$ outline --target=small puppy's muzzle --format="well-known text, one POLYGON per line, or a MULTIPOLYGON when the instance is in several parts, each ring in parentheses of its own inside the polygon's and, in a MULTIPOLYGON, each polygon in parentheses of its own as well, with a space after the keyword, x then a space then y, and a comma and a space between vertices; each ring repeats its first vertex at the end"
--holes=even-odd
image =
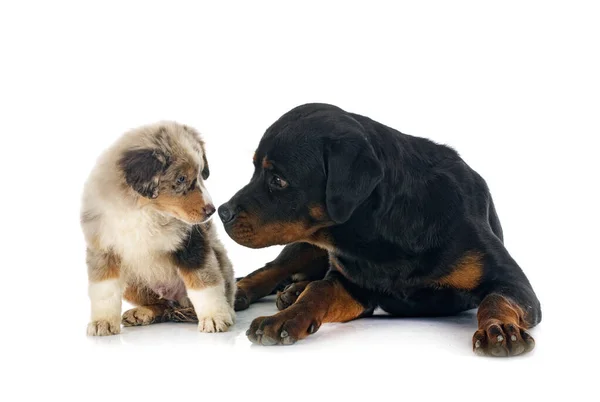
POLYGON ((216 211, 215 205, 209 204, 203 208, 203 211, 205 215, 207 218, 213 215, 216 211))

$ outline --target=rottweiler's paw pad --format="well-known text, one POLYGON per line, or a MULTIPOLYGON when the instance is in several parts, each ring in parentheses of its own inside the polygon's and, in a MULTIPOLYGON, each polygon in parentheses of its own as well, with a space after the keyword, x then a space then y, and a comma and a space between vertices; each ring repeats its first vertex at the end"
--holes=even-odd
POLYGON ((497 357, 514 356, 529 352, 534 348, 535 342, 529 333, 524 329, 512 324, 491 324, 487 328, 476 331, 473 337, 473 349, 476 354, 480 355, 497 357))

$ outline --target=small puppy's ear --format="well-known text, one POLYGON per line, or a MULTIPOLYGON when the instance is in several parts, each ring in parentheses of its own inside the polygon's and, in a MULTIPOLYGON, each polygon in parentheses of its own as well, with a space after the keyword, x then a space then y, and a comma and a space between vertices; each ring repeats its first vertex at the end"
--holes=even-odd
POLYGON ((206 156, 203 152, 203 159, 204 167, 201 173, 201 175, 204 181, 205 180, 209 178, 210 172, 209 167, 206 156))
POLYGON ((168 157, 158 150, 146 149, 128 150, 120 159, 119 164, 124 173, 127 184, 133 188, 138 193, 147 198, 157 198, 158 194, 160 178, 161 174, 166 170, 168 163, 168 157))
POLYGON ((380 162, 377 158, 373 149, 365 137, 357 133, 357 135, 352 135, 333 140, 329 145, 326 155, 326 162, 328 169, 326 189, 326 204, 328 215, 337 223, 342 223, 347 221, 358 206, 368 198, 383 176, 383 170, 380 162))

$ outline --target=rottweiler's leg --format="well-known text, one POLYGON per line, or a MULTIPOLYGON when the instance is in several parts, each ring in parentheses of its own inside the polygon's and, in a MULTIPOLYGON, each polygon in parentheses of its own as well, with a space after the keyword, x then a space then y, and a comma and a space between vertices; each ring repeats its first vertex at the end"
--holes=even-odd
POLYGON ((315 246, 305 243, 295 243, 285 247, 276 259, 238 281, 235 302, 235 310, 237 311, 246 309, 254 302, 272 293, 280 283, 296 274, 303 273, 309 278, 322 278, 327 270, 328 264, 327 252, 315 246))
POLYGON ((485 250, 482 256, 483 270, 483 276, 480 284, 474 292, 482 299, 477 313, 478 323, 478 328, 473 337, 473 350, 478 354, 493 356, 502 356, 517 355, 531 351, 536 343, 527 330, 538 324, 542 317, 540 304, 526 276, 504 247, 500 239, 490 233, 485 239, 485 250))
POLYGON ((150 289, 133 285, 128 285, 124 291, 123 298, 127 301, 138 306, 123 313, 122 322, 123 326, 132 326, 147 325, 166 321, 167 313, 173 310, 172 306, 165 300, 159 298, 159 296, 150 289))
POLYGON ((289 345, 312 334, 318 330, 323 322, 346 322, 364 316, 372 314, 374 308, 373 301, 369 293, 348 282, 340 273, 330 270, 324 279, 311 282, 293 305, 271 317, 258 317, 252 323, 247 333, 250 340, 255 344, 268 345, 274 345, 278 344, 289 345))

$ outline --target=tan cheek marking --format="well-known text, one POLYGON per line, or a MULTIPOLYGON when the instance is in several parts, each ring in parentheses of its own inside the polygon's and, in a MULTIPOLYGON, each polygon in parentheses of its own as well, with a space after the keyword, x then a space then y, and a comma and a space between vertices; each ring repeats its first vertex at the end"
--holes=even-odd
POLYGON ((480 283, 483 272, 482 256, 481 253, 475 252, 467 252, 464 256, 460 258, 454 266, 452 272, 434 282, 440 286, 446 286, 457 289, 466 290, 471 290, 477 287, 480 283))
POLYGON ((169 212, 181 218, 194 221, 202 217, 202 210, 205 206, 204 200, 202 194, 199 190, 194 190, 183 196, 160 195, 154 200, 154 204, 160 209, 164 211, 169 212))

